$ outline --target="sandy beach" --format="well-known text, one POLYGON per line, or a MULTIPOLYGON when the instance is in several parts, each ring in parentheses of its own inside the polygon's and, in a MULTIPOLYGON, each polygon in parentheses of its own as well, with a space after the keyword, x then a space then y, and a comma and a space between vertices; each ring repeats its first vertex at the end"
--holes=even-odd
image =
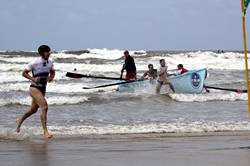
POLYGON ((124 135, 105 136, 99 137, 93 136, 74 138, 57 138, 47 141, 40 138, 17 142, 1 140, 0 149, 0 154, 1 166, 24 166, 31 165, 42 166, 47 165, 51 166, 86 165, 111 166, 136 166, 140 165, 149 166, 153 165, 156 166, 168 165, 175 166, 185 165, 208 166, 214 165, 221 166, 249 166, 250 162, 250 133, 239 132, 241 133, 219 133, 216 135, 211 135, 207 134, 197 135, 192 134, 184 136, 159 134, 153 134, 146 136, 139 135, 123 136, 124 135))

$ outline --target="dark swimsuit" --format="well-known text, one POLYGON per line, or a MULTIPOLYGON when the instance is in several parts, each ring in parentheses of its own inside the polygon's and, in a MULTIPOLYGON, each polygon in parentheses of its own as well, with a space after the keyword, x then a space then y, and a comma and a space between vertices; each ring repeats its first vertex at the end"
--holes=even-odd
POLYGON ((29 86, 37 89, 40 90, 43 95, 44 97, 46 92, 46 87, 38 87, 34 85, 31 85, 29 86))
POLYGON ((51 70, 53 69, 53 62, 50 60, 45 60, 41 58, 39 58, 34 61, 28 64, 29 65, 25 68, 28 70, 33 72, 32 73, 33 77, 39 77, 39 81, 37 82, 32 82, 30 86, 31 87, 35 88, 41 91, 44 96, 46 92, 47 79, 51 70))

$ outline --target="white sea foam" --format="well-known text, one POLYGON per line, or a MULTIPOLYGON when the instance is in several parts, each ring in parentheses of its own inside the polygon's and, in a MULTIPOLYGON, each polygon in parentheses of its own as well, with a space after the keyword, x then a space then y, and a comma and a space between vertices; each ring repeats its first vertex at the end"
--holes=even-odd
MULTIPOLYGON (((82 59, 95 58, 99 59, 114 60, 122 58, 124 56, 123 53, 125 51, 116 49, 112 50, 110 50, 103 48, 105 49, 89 49, 87 50, 91 53, 84 53, 79 55, 71 54, 67 54, 63 52, 55 54, 52 54, 52 57, 56 59, 59 58, 73 58, 82 59)), ((130 51, 130 53, 131 55, 136 57, 146 55, 146 51, 141 50, 139 51, 130 51)))
POLYGON ((20 57, 22 56, 14 57, 4 57, 0 56, 0 60, 2 61, 14 63, 28 63, 35 60, 36 59, 38 58, 36 57, 20 57))
MULTIPOLYGON (((53 96, 49 97, 46 97, 47 101, 49 105, 57 105, 74 104, 79 104, 88 101, 88 97, 84 96, 53 96)), ((24 97, 18 97, 16 96, 12 98, 5 97, 7 98, 1 98, 0 101, 0 106, 12 105, 13 104, 26 105, 30 105, 31 103, 31 97, 28 96, 28 95, 24 97)))
POLYGON ((169 94, 170 97, 174 100, 182 102, 197 102, 214 101, 232 101, 243 100, 243 101, 247 100, 247 96, 246 94, 242 94, 233 92, 227 93, 221 93, 213 91, 209 92, 211 93, 195 94, 169 94))
MULTIPOLYGON (((213 90, 209 93, 195 94, 168 94, 172 99, 181 102, 196 102, 217 101, 243 101, 247 100, 247 95, 239 93, 231 92, 224 92, 213 90)), ((65 95, 70 95, 75 93, 79 93, 88 95, 91 94, 95 94, 99 92, 112 92, 117 89, 117 86, 113 86, 105 88, 95 89, 86 90, 81 87, 89 87, 81 83, 66 83, 68 84, 58 83, 54 82, 49 84, 47 88, 47 93, 59 93, 65 95)), ((84 102, 86 98, 77 98, 79 97, 74 98, 68 97, 49 97, 48 100, 50 104, 60 105, 65 104, 76 104, 84 102)), ((24 82, 22 83, 9 83, 8 86, 0 86, 0 93, 5 93, 11 91, 22 91, 26 92, 30 83, 24 82)), ((14 99, 0 99, 0 106, 3 105, 15 104, 28 105, 30 104, 30 99, 24 98, 16 98, 14 99)), ((139 89, 134 92, 135 97, 137 94, 143 95, 155 95, 155 88, 149 88, 147 89, 139 89)), ((120 96, 124 95, 121 92, 120 96)), ((94 86, 93 84, 90 86, 94 86)))
POLYGON ((0 71, 4 72, 9 71, 19 71, 19 72, 23 70, 25 66, 24 64, 12 64, 4 63, 0 63, 0 71))
MULTIPOLYGON (((196 68, 200 68, 205 67, 211 69, 223 69, 240 70, 244 70, 244 55, 241 53, 230 52, 219 54, 212 52, 208 52, 210 51, 204 52, 198 51, 196 52, 180 53, 168 55, 166 56, 158 56, 145 58, 144 60, 139 60, 135 59, 136 63, 140 65, 144 65, 144 70, 145 68, 145 62, 152 63, 156 66, 160 65, 159 64, 158 60, 164 58, 168 63, 170 68, 175 68, 177 64, 181 63, 185 64, 186 67, 191 69, 196 68)), ((61 57, 61 58, 65 57, 73 57, 81 59, 81 58, 85 59, 87 58, 110 59, 118 59, 122 57, 123 55, 123 51, 119 50, 96 49, 92 49, 89 54, 83 54, 79 56, 77 55, 58 54, 54 54, 54 58, 61 57)), ((135 55, 134 52, 130 52, 135 58, 139 56, 147 54, 142 51, 140 51, 144 54, 135 55)))
MULTIPOLYGON (((48 93, 52 92, 55 93, 67 94, 80 93, 82 94, 87 93, 85 94, 95 93, 101 91, 101 92, 106 91, 108 91, 117 90, 117 86, 108 87, 103 89, 83 89, 83 87, 88 87, 91 85, 87 85, 82 83, 66 83, 68 84, 63 83, 51 82, 53 83, 49 83, 46 89, 47 94, 48 93)), ((8 83, 8 86, 0 86, 0 92, 4 92, 17 91, 28 91, 30 84, 29 82, 20 82, 16 83, 8 83)), ((90 86, 94 86, 97 84, 93 84, 90 86)))
POLYGON ((19 133, 16 132, 15 129, 7 128, 0 127, 0 139, 5 139, 10 140, 21 141, 25 140, 30 139, 35 135, 37 135, 39 134, 34 131, 36 130, 28 129, 24 129, 19 133))
MULTIPOLYGON (((239 70, 244 70, 244 55, 241 53, 230 52, 218 54, 213 52, 208 51, 204 52, 199 51, 195 52, 180 53, 161 56, 148 57, 142 60, 136 59, 136 57, 143 56, 147 55, 145 51, 137 51, 141 54, 135 54, 135 51, 131 51, 131 55, 135 57, 135 60, 137 64, 146 66, 145 62, 146 63, 152 63, 156 66, 160 65, 159 64, 158 60, 162 58, 166 59, 168 63, 170 68, 175 68, 177 64, 181 63, 185 64, 186 68, 192 69, 195 68, 200 68, 219 69, 224 70, 222 69, 239 70)), ((65 58, 71 58, 84 59, 91 58, 104 59, 115 60, 120 58, 124 55, 122 50, 95 49, 89 49, 90 53, 81 54, 81 55, 70 54, 66 54, 62 52, 60 53, 52 54, 51 57, 56 61, 58 57, 62 59, 65 58)), ((35 57, 20 57, 22 56, 12 57, 0 56, 0 60, 13 63, 27 63, 35 59, 35 57)), ((0 70, 4 71, 8 70, 8 66, 4 67, 0 67, 0 70)), ((11 64, 12 69, 16 69, 16 65, 11 64)), ((74 62, 73 65, 77 65, 74 62)), ((121 65, 120 63, 116 65, 121 65)), ((122 66, 119 66, 119 70, 120 68, 122 66)), ((82 65, 84 64, 79 64, 82 65)), ((20 66, 19 69, 20 71, 20 66)), ((107 65, 106 66, 107 69, 107 65)))
MULTIPOLYGON (((83 72, 87 74, 90 73, 98 72, 104 74, 105 74, 105 72, 120 72, 122 65, 122 61, 121 63, 113 64, 91 64, 72 63, 55 63, 55 70, 58 71, 64 71, 65 73, 68 71, 73 71, 74 69, 78 70, 75 72, 83 72)), ((12 64, 0 63, 0 71, 7 72, 9 71, 14 72, 19 72, 19 73, 24 69, 26 65, 22 64, 12 64)), ((139 70, 141 69, 139 68, 145 69, 145 65, 141 66, 138 66, 139 70)))
MULTIPOLYGON (((195 121, 193 122, 184 122, 162 123, 135 124, 125 125, 112 125, 112 124, 101 126, 84 125, 80 126, 65 126, 61 127, 57 126, 48 126, 49 129, 53 135, 60 136, 77 136, 90 135, 119 134, 136 134, 159 133, 199 133, 212 132, 235 131, 250 131, 250 121, 228 121, 224 122, 204 121, 195 121)), ((16 140, 21 139, 19 140, 30 138, 34 136, 41 136, 42 132, 40 127, 30 127, 24 126, 22 129, 20 134, 15 133, 13 129, 1 127, 0 130, 0 138, 5 139, 12 139, 16 140)))
POLYGON ((231 70, 244 70, 244 55, 240 53, 228 52, 229 53, 218 54, 211 52, 201 52, 200 51, 196 52, 184 53, 174 54, 170 56, 158 56, 152 57, 152 59, 156 59, 158 60, 163 58, 168 62, 169 66, 170 66, 174 65, 175 67, 178 63, 182 63, 184 64, 186 68, 192 69, 196 68, 197 69, 202 67, 210 69, 219 69, 224 70, 222 69, 231 70))
MULTIPOLYGON (((0 83, 14 82, 27 81, 28 81, 27 79, 22 76, 22 71, 7 71, 5 72, 0 72, 0 83)), ((55 81, 63 79, 68 79, 70 78, 66 77, 66 73, 67 72, 57 71, 54 79, 55 81)), ((3 88, 5 87, 0 87, 0 89, 3 88)))

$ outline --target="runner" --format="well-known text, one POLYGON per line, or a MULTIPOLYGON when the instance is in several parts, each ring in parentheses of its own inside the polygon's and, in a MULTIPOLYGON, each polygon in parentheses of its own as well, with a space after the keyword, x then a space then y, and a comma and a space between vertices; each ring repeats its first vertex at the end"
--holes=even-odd
POLYGON ((22 76, 32 81, 32 82, 29 89, 29 93, 32 98, 32 102, 31 106, 28 111, 24 113, 21 117, 17 119, 17 126, 16 130, 19 134, 21 126, 25 119, 29 117, 33 114, 37 112, 38 108, 40 108, 41 112, 40 116, 45 138, 52 138, 52 136, 49 132, 47 128, 47 116, 48 106, 47 102, 45 98, 46 88, 47 82, 49 82, 53 81, 55 74, 55 72, 52 60, 49 60, 50 52, 50 47, 46 45, 41 45, 38 49, 38 51, 39 55, 41 56, 34 61, 28 64, 23 71, 22 76), (32 76, 28 73, 32 71, 32 76))

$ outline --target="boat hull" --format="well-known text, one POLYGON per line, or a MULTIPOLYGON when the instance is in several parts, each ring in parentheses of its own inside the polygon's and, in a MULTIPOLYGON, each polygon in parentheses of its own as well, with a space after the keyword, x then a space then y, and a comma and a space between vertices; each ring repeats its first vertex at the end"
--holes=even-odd
MULTIPOLYGON (((175 91, 175 93, 180 93, 197 94, 201 93, 203 89, 205 78, 206 80, 207 70, 205 69, 202 69, 198 70, 191 70, 183 74, 168 78, 169 81, 173 84, 175 91)), ((119 85, 118 90, 122 92, 132 92, 138 90, 143 90, 147 89, 153 91, 155 90, 156 80, 145 80, 143 81, 139 81, 131 83, 119 85)), ((163 85, 161 89, 162 93, 170 93, 171 91, 168 85, 163 85)))

